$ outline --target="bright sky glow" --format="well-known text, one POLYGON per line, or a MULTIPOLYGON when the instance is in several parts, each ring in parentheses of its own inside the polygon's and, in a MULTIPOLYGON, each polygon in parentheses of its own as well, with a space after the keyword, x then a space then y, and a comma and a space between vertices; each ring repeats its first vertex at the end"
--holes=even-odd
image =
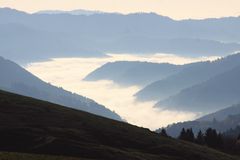
POLYGON ((155 12, 159 14, 171 17, 175 19, 187 19, 189 18, 198 19, 214 17, 240 16, 240 0, 0 0, 0 7, 9 7, 29 12, 35 12, 41 10, 71 10, 78 9, 97 10, 109 12, 119 12, 123 13, 142 12, 155 12))

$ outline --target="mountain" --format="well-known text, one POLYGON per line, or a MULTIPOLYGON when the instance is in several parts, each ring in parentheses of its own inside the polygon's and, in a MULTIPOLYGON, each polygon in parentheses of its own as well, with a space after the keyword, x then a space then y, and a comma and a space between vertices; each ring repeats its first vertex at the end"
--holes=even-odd
POLYGON ((88 41, 80 37, 76 39, 74 36, 63 33, 58 33, 40 30, 31 28, 27 26, 20 24, 16 24, 9 23, 5 24, 0 24, 0 43, 2 44, 0 47, 0 55, 12 60, 23 63, 46 60, 50 58, 61 57, 75 57, 79 56, 84 57, 102 57, 106 55, 98 51, 93 49, 89 50, 87 45, 88 41), (78 43, 74 41, 78 39, 78 43), (82 45, 77 44, 81 43, 82 45), (84 45, 85 47, 81 46, 84 45))
POLYGON ((231 138, 233 138, 238 139, 240 134, 240 126, 235 127, 237 128, 232 128, 228 130, 225 132, 224 131, 224 136, 231 138))
POLYGON ((37 12, 35 13, 38 14, 63 14, 78 15, 86 15, 90 16, 88 15, 99 14, 105 14, 105 12, 97 11, 86 10, 82 9, 78 9, 78 10, 67 11, 55 10, 45 10, 37 12))
POLYGON ((179 71, 182 67, 183 66, 178 65, 174 65, 166 63, 151 63, 147 62, 129 61, 119 61, 115 62, 107 63, 93 71, 84 78, 84 80, 88 81, 107 80, 111 80, 119 84, 124 85, 139 85, 143 86, 156 80, 161 79, 179 71))
MULTIPOLYGON (((205 62, 201 62, 189 64, 184 69, 177 73, 160 80, 154 82, 148 85, 137 93, 134 95, 138 98, 137 99, 142 101, 149 100, 163 100, 173 95, 177 94, 182 90, 195 85, 203 82, 217 75, 225 72, 232 69, 237 66, 240 65, 240 53, 238 53, 210 62, 211 61, 205 62)), ((230 104, 231 105, 234 103, 230 104)))
POLYGON ((239 48, 240 44, 237 42, 220 42, 215 40, 211 40, 196 38, 190 38, 180 37, 174 38, 152 37, 137 36, 133 35, 135 36, 129 36, 118 39, 111 44, 111 47, 109 47, 104 50, 105 52, 120 53, 134 53, 132 54, 142 53, 146 54, 153 53, 166 53, 166 54, 170 53, 183 56, 195 57, 208 56, 221 56, 230 54, 236 52, 234 51, 239 51, 239 48))
POLYGON ((0 88, 9 91, 23 95, 28 96, 47 101, 59 104, 64 105, 89 112, 95 114, 99 115, 118 120, 122 120, 120 116, 101 105, 96 103, 92 100, 76 94, 66 91, 62 88, 58 88, 41 80, 30 73, 13 62, 0 57, 0 88))
POLYGON ((232 17, 216 19, 194 20, 184 20, 178 21, 153 13, 136 13, 127 15, 112 13, 84 15, 60 14, 31 14, 7 8, 0 8, 0 43, 5 45, 0 45, 0 52, 2 56, 18 62, 23 61, 28 61, 57 57, 81 56, 85 57, 98 56, 102 56, 106 53, 123 53, 136 54, 143 53, 147 54, 160 53, 167 53, 192 56, 225 55, 240 50, 240 33, 238 32, 240 25, 240 17, 232 17), (17 49, 21 52, 16 52, 17 49))
MULTIPOLYGON (((192 121, 181 122, 168 125, 165 129, 170 136, 175 137, 179 136, 180 132, 181 132, 182 128, 189 129, 187 128, 192 128, 194 133, 197 134, 199 130, 200 130, 204 131, 209 128, 213 128, 217 130, 219 132, 226 133, 226 135, 231 135, 230 131, 234 130, 240 126, 240 105, 238 104, 239 105, 234 105, 210 114, 208 114, 197 119, 192 121)), ((162 130, 160 129, 159 129, 155 132, 159 132, 162 130)), ((232 133, 237 133, 237 131, 236 131, 232 133)))
MULTIPOLYGON (((18 154, 13 154, 9 156, 16 156, 22 153, 39 154, 35 158, 39 158, 40 154, 47 155, 69 156, 84 159, 98 159, 111 160, 116 159, 123 160, 177 160, 203 160, 236 160, 240 158, 234 157, 206 147, 197 145, 190 143, 160 136, 154 132, 125 123, 108 119, 77 110, 34 99, 0 91, 0 147, 0 151, 11 152, 18 152, 18 154)), ((35 159, 34 155, 22 154, 24 157, 31 156, 35 159)), ((1 158, 5 154, 0 154, 1 158)))
POLYGON ((240 114, 240 104, 236 104, 238 105, 234 105, 230 107, 225 108, 216 112, 206 115, 196 120, 199 121, 210 121, 214 119, 219 120, 217 121, 221 121, 225 119, 230 115, 233 115, 240 114))
POLYGON ((174 109, 187 111, 202 112, 213 112, 217 110, 222 109, 226 106, 229 106, 233 104, 239 104, 240 100, 240 89, 239 85, 240 77, 240 65, 231 70, 218 75, 206 81, 188 88, 183 90, 179 93, 164 100, 157 103, 156 106, 159 107, 164 106, 168 109, 174 109))
MULTIPOLYGON (((213 128, 222 133, 227 131, 231 129, 235 129, 238 126, 240 126, 240 112, 239 112, 234 115, 226 115, 224 120, 210 119, 212 120, 199 120, 199 119, 192 121, 181 122, 169 125, 166 128, 167 134, 173 137, 175 137, 179 136, 182 129, 183 128, 187 129, 192 128, 195 135, 197 135, 200 129, 203 133, 204 132, 209 128, 213 128)), ((162 129, 160 129, 156 131, 158 132, 162 129)))

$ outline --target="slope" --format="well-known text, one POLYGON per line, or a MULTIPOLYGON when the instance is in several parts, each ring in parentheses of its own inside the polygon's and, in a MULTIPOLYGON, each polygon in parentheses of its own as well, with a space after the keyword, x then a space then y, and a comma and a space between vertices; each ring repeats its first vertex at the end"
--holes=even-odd
POLYGON ((116 62, 108 63, 100 67, 89 74, 84 78, 84 80, 89 81, 94 81, 108 79, 106 80, 111 80, 121 85, 138 85, 143 86, 156 80, 161 79, 175 73, 183 67, 179 65, 174 65, 166 63, 151 63, 147 62, 129 61, 118 61, 116 62))
MULTIPOLYGON (((230 107, 225 108, 216 112, 203 116, 193 121, 189 121, 176 123, 169 125, 166 128, 167 132, 170 136, 175 137, 179 136, 180 132, 181 132, 182 128, 192 128, 194 133, 197 134, 199 130, 200 130, 204 131, 210 127, 211 128, 213 128, 220 132, 229 132, 236 128, 238 125, 239 127, 240 117, 240 105, 238 104, 239 105, 234 105, 230 107)), ((160 132, 161 130, 162 129, 158 129, 157 132, 160 132)), ((240 132, 236 132, 236 133, 240 133, 240 132)))
POLYGON ((61 156, 51 156, 47 155, 31 154, 18 153, 12 152, 0 152, 0 160, 88 160, 90 159, 77 158, 61 156))
POLYGON ((179 72, 177 73, 167 77, 161 80, 156 81, 148 85, 137 93, 136 94, 137 99, 142 101, 149 100, 162 100, 180 92, 181 90, 192 86, 207 80, 221 73, 223 73, 227 71, 232 69, 237 66, 240 65, 240 53, 236 54, 234 54, 217 60, 212 62, 202 62, 190 64, 185 68, 179 72))
POLYGON ((66 91, 62 88, 58 88, 41 80, 30 73, 13 62, 0 57, 0 88, 16 93, 48 101, 59 104, 65 105, 92 113, 118 120, 121 120, 120 116, 101 105, 88 98, 66 91))
POLYGON ((210 121, 214 119, 218 120, 219 121, 223 120, 229 116, 229 115, 233 115, 240 114, 240 104, 236 104, 238 105, 233 105, 230 107, 225 108, 216 112, 209 114, 197 119, 197 121, 210 121))
POLYGON ((240 89, 239 85, 240 79, 240 65, 231 70, 218 75, 204 82, 188 88, 183 90, 179 93, 164 100, 157 103, 156 106, 159 107, 163 106, 168 109, 174 109, 187 111, 202 112, 214 112, 220 109, 222 109, 226 106, 230 106, 233 104, 239 104, 240 100, 240 89))
POLYGON ((156 160, 193 160, 236 160, 236 158, 208 148, 168 138, 162 137, 146 129, 140 128, 121 122, 108 119, 87 113, 49 103, 18 95, 0 91, 0 143, 0 151, 8 151, 32 153, 58 155, 85 158, 110 160, 114 159, 118 160, 156 160))
MULTIPOLYGON (((231 129, 235 129, 238 125, 239 127, 240 117, 240 113, 233 115, 229 115, 223 120, 216 120, 216 119, 200 121, 198 119, 193 121, 180 122, 178 123, 172 124, 167 126, 166 129, 167 132, 170 136, 175 137, 179 136, 182 129, 183 128, 187 129, 192 128, 193 132, 197 135, 197 134, 199 131, 200 130, 204 132, 209 128, 212 128, 217 130, 217 131, 222 133, 227 131, 231 129)), ((158 133, 161 130, 157 130, 158 133)))

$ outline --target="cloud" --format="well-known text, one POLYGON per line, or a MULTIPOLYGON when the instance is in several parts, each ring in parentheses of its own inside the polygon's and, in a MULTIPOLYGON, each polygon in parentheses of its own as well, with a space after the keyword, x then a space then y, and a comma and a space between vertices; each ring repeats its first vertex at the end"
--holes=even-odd
POLYGON ((194 119, 197 115, 196 113, 160 110, 159 108, 153 108, 153 105, 157 102, 136 102, 133 96, 135 93, 141 89, 139 86, 121 87, 111 81, 103 80, 102 81, 90 82, 82 81, 83 78, 89 73, 104 64, 108 62, 123 60, 134 61, 165 62, 173 63, 177 64, 181 64, 210 59, 212 60, 218 57, 212 57, 208 58, 204 57, 196 58, 189 58, 163 54, 148 55, 136 56, 127 54, 123 55, 110 54, 109 53, 110 57, 100 58, 62 58, 54 59, 50 61, 33 63, 27 65, 26 69, 42 79, 47 82, 49 82, 54 85, 63 87, 65 89, 93 99, 99 103, 102 104, 118 113, 120 115, 130 123, 143 127, 146 127, 152 129, 156 129, 160 127, 165 126, 171 123, 176 122, 194 119))

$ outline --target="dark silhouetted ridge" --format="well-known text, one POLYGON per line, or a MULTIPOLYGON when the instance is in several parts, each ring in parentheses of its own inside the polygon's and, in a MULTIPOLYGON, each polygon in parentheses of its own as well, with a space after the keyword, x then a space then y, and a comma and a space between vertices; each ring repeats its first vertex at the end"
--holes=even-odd
POLYGON ((146 129, 134 126, 121 122, 112 120, 54 104, 18 95, 0 91, 0 151, 8 151, 31 153, 57 155, 70 156, 82 158, 112 160, 165 160, 234 160, 238 159, 229 155, 204 147, 185 142, 163 137, 146 129))

